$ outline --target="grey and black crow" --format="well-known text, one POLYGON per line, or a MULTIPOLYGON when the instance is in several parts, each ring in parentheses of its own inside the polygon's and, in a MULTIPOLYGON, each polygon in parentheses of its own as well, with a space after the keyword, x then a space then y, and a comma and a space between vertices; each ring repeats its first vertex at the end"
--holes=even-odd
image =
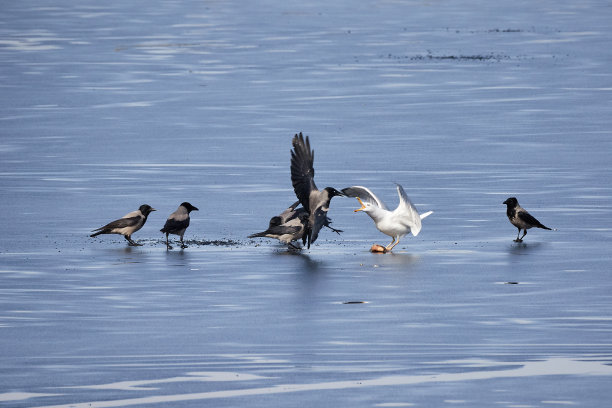
POLYGON ((502 203, 507 205, 507 215, 509 220, 518 230, 517 238, 513 242, 522 242, 529 228, 535 227, 550 230, 552 230, 540 223, 536 218, 531 215, 523 208, 519 204, 515 197, 510 197, 502 203), (523 235, 519 238, 521 230, 524 231, 523 235))
POLYGON ((188 247, 184 244, 183 237, 185 232, 190 223, 190 217, 189 215, 191 211, 198 211, 199 209, 187 202, 183 202, 176 211, 171 214, 166 221, 164 226, 160 231, 166 234, 166 241, 167 249, 172 249, 168 239, 169 234, 172 234, 180 236, 181 248, 185 248, 188 247))
MULTIPOLYGON (((301 203, 297 201, 279 215, 275 216, 270 219, 268 230, 250 235, 249 234, 248 238, 264 237, 276 239, 294 249, 301 249, 292 242, 303 238, 309 216, 307 211, 303 207, 297 208, 301 203)), ((323 224, 338 234, 343 231, 332 228, 329 224, 332 222, 327 218, 323 224)))
POLYGON ((311 150, 308 136, 304 137, 301 132, 295 135, 292 141, 293 148, 291 152, 291 178, 295 194, 305 210, 308 214, 308 219, 302 239, 303 243, 310 248, 310 244, 315 242, 318 236, 319 230, 325 225, 328 220, 327 215, 331 199, 335 196, 344 196, 344 194, 332 187, 327 187, 322 190, 318 190, 315 184, 314 179, 315 172, 313 167, 314 157, 314 151, 311 150))
POLYGON ((142 228, 147 220, 148 217, 151 212, 157 210, 146 204, 142 204, 137 211, 130 212, 121 218, 111 222, 97 229, 93 230, 94 234, 90 235, 92 238, 101 234, 122 234, 131 246, 141 246, 141 244, 136 243, 131 239, 131 235, 142 228))

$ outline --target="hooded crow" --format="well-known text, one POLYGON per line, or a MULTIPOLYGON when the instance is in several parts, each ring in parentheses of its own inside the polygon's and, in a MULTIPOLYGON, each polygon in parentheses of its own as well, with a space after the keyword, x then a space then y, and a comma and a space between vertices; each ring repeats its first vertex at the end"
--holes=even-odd
POLYGON ((184 245, 183 237, 185 232, 190 223, 190 217, 189 215, 191 211, 198 211, 199 209, 195 207, 188 202, 183 202, 176 211, 171 214, 166 221, 164 227, 160 231, 166 234, 166 245, 169 250, 173 248, 169 243, 168 238, 169 234, 172 234, 180 236, 181 248, 185 248, 188 246, 184 245))
POLYGON ((148 216, 151 212, 157 210, 146 204, 142 204, 138 210, 131 212, 119 219, 111 222, 97 229, 93 230, 94 234, 90 235, 91 238, 103 234, 118 234, 123 235, 128 242, 130 246, 142 246, 131 239, 131 235, 142 228, 147 220, 148 216))
POLYGON ((303 243, 310 248, 310 244, 315 242, 321 227, 325 225, 329 220, 327 216, 331 199, 335 196, 344 196, 344 194, 332 187, 327 187, 322 190, 318 190, 315 184, 314 179, 315 172, 313 167, 314 157, 314 151, 311 150, 308 136, 304 137, 301 132, 295 135, 292 141, 293 149, 291 152, 291 179, 295 194, 305 210, 308 214, 308 219, 302 239, 303 243))
POLYGON ((533 227, 542 228, 542 229, 551 230, 551 228, 549 228, 540 223, 536 218, 531 215, 523 208, 519 204, 515 197, 510 197, 503 202, 507 207, 507 216, 509 220, 518 230, 517 238, 513 242, 522 242, 524 237, 527 233, 527 230, 533 227), (524 231, 523 235, 519 238, 519 237, 522 228, 524 231))
POLYGON ((378 230, 392 238, 392 242, 388 246, 384 247, 384 252, 389 252, 399 243, 399 239, 411 232, 414 237, 418 235, 422 227, 421 220, 433 213, 433 210, 419 215, 416 209, 409 199, 401 185, 396 184, 399 198, 399 203, 396 209, 392 211, 373 193, 368 188, 361 186, 355 186, 343 189, 342 192, 347 196, 352 197, 356 197, 362 207, 353 211, 357 212, 363 211, 372 218, 378 230))
MULTIPOLYGON (((307 211, 303 207, 297 208, 301 202, 297 201, 279 215, 275 216, 270 219, 268 230, 250 235, 247 238, 265 237, 270 238, 274 238, 294 249, 301 249, 292 242, 303 238, 309 216, 307 211)), ((334 229, 329 225, 332 221, 327 218, 323 224, 338 234, 343 231, 334 229)))

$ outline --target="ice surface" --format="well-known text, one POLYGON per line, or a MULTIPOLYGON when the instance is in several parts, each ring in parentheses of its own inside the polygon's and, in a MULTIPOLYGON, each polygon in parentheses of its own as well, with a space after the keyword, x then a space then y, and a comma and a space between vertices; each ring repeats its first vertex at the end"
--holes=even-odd
POLYGON ((60 1, 3 3, 0 19, 0 226, 0 407, 202 406, 433 407, 604 406, 612 397, 611 201, 612 103, 612 9, 606 1, 464 2, 389 1, 335 2, 259 1, 70 2, 60 1), (295 201, 289 176, 290 140, 300 130, 312 138, 318 187, 364 185, 391 201, 400 182, 419 210, 433 210, 418 237, 405 237, 391 254, 370 254, 372 243, 389 244, 367 216, 353 213, 357 200, 335 197, 329 214, 342 236, 325 229, 311 249, 296 254, 269 240, 249 240, 245 236, 266 229, 269 219, 295 201), (145 204, 158 208, 133 238, 145 246, 131 249, 120 236, 89 237, 90 231, 145 204), (159 228, 183 200, 198 206, 185 236, 189 249, 167 251, 159 228), (522 244, 513 243, 517 231, 506 219, 503 201, 512 195, 540 221, 558 231, 530 230, 522 244))

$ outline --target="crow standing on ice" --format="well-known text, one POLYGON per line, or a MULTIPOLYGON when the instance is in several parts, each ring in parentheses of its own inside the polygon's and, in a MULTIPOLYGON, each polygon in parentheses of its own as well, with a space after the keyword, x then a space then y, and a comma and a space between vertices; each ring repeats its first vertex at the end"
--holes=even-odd
POLYGON ((507 205, 507 215, 509 220, 518 230, 517 238, 513 242, 521 242, 527 233, 527 230, 533 227, 542 228, 542 229, 551 230, 551 228, 549 228, 540 223, 536 218, 531 215, 523 208, 519 204, 515 197, 510 197, 502 203, 507 205), (519 238, 521 230, 524 230, 523 235, 519 238))
POLYGON ((137 211, 130 212, 121 218, 111 222, 97 229, 93 230, 94 234, 90 235, 92 238, 101 234, 118 234, 123 235, 128 242, 130 246, 141 246, 142 244, 137 243, 131 239, 131 235, 142 228, 147 220, 148 215, 152 212, 157 210, 146 204, 142 204, 137 211))
POLYGON ((186 230, 190 223, 190 217, 189 215, 191 211, 199 211, 199 209, 187 202, 183 202, 178 208, 178 209, 169 216, 164 226, 160 231, 166 234, 166 241, 167 249, 172 249, 172 247, 169 243, 168 238, 169 234, 177 235, 180 236, 181 248, 187 248, 183 241, 183 237, 186 230))

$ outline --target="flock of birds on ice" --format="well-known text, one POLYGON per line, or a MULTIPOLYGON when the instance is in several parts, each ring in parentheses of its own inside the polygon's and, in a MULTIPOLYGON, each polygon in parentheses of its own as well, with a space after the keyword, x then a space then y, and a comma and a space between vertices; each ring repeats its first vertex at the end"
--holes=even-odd
MULTIPOLYGON (((343 232, 333 228, 328 213, 331 200, 334 196, 355 197, 361 205, 355 212, 363 211, 372 218, 377 229, 392 238, 392 242, 386 246, 372 245, 371 252, 389 253, 399 242, 401 238, 410 233, 414 236, 418 235, 422 227, 422 220, 434 212, 430 211, 420 214, 408 197, 402 186, 397 184, 399 203, 396 209, 391 210, 368 187, 356 186, 345 188, 340 191, 330 186, 319 191, 314 180, 314 152, 311 148, 309 138, 300 132, 293 137, 291 155, 291 179, 297 200, 279 215, 271 218, 268 227, 265 231, 249 235, 249 238, 261 237, 274 238, 294 249, 301 249, 293 243, 300 240, 308 249, 316 240, 322 227, 326 227, 337 233, 343 232)), ((130 246, 141 246, 130 237, 143 227, 150 213, 157 210, 144 203, 136 210, 93 231, 92 237, 104 234, 122 234, 130 246)), ((199 209, 187 202, 183 202, 168 218, 160 231, 166 235, 166 245, 168 250, 172 249, 169 240, 169 234, 180 236, 180 248, 186 248, 183 238, 190 223, 190 213, 199 209)), ((550 230, 520 206, 516 198, 510 197, 502 203, 507 205, 507 214, 509 221, 519 230, 515 242, 521 242, 530 228, 534 227, 550 230)))

